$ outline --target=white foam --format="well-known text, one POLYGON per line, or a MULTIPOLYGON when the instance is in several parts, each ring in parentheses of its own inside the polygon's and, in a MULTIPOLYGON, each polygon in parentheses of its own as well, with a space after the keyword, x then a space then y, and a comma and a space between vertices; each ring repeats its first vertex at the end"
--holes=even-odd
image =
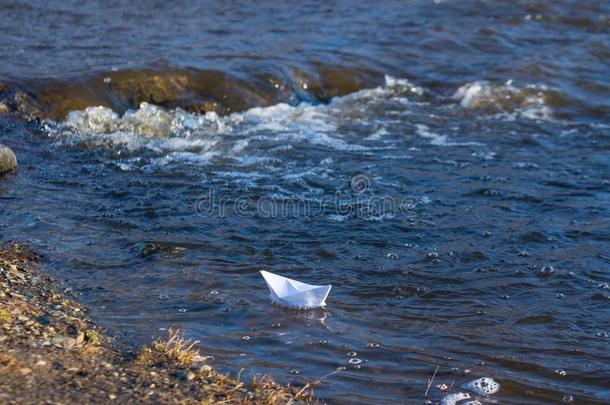
POLYGON ((479 395, 491 395, 496 393, 500 390, 500 386, 493 378, 487 377, 483 377, 476 380, 474 380, 462 385, 462 388, 470 391, 475 393, 479 395))
MULTIPOLYGON (((258 107, 226 116, 220 116, 212 111, 205 114, 187 112, 181 109, 168 110, 150 103, 141 103, 138 109, 126 111, 122 116, 106 107, 100 106, 71 112, 66 120, 59 123, 45 122, 48 132, 60 142, 76 145, 81 143, 89 147, 118 148, 115 158, 124 161, 137 155, 149 160, 137 165, 124 164, 122 168, 143 167, 149 164, 166 165, 182 161, 193 164, 206 164, 217 159, 230 159, 238 166, 264 166, 277 171, 285 157, 282 152, 296 148, 305 149, 312 145, 319 148, 369 156, 373 150, 395 149, 395 142, 390 135, 389 125, 404 123, 404 114, 410 110, 408 104, 416 102, 425 90, 404 79, 385 76, 385 85, 334 98, 327 104, 314 105, 307 103, 296 105, 281 103, 266 107, 258 107), (393 112, 402 114, 401 120, 391 116, 393 112), (151 151, 153 155, 140 153, 141 149, 151 151), (371 134, 363 138, 362 132, 371 134), (376 111, 382 111, 381 115, 376 115, 376 111)), ((455 142, 448 135, 436 133, 422 123, 416 126, 416 133, 436 146, 452 146, 479 145, 473 142, 455 142)), ((285 173, 296 172, 303 175, 303 167, 285 173)))
POLYGON ((458 402, 466 400, 471 398, 470 394, 461 392, 456 392, 458 393, 452 393, 445 396, 441 401, 441 405, 454 405, 458 404, 458 402))
POLYGON ((437 146, 480 146, 483 144, 476 142, 458 142, 450 141, 446 135, 442 135, 431 131, 429 127, 423 124, 416 124, 416 133, 420 136, 424 138, 430 139, 430 144, 437 146))
POLYGON ((454 100, 459 100, 461 106, 468 109, 483 108, 488 108, 498 111, 500 117, 510 119, 514 119, 518 116, 529 119, 536 120, 551 120, 553 111, 547 104, 545 92, 549 91, 548 87, 536 85, 528 85, 522 88, 515 87, 511 79, 503 84, 494 84, 488 81, 482 80, 464 84, 457 90, 453 96, 454 100))

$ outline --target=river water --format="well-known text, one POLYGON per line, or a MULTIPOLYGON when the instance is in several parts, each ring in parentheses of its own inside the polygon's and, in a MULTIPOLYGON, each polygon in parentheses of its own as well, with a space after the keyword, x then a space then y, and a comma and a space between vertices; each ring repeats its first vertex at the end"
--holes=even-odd
POLYGON ((331 403, 423 403, 427 380, 439 366, 429 397, 438 402, 444 395, 435 384, 453 384, 450 393, 475 377, 491 376, 502 385, 498 393, 480 401, 507 404, 610 403, 610 3, 601 1, 378 1, 307 1, 292 5, 269 2, 152 2, 145 7, 121 1, 79 3, 71 0, 31 6, 4 0, 0 8, 0 80, 32 96, 44 111, 44 119, 30 122, 13 115, 0 116, 0 141, 13 148, 20 162, 19 174, 0 180, 0 240, 28 243, 45 257, 51 272, 79 294, 97 322, 135 347, 163 334, 168 327, 181 328, 225 372, 268 373, 281 382, 300 384, 321 379, 314 392, 331 403), (272 306, 259 269, 313 283, 334 285, 325 310, 293 311, 272 306))

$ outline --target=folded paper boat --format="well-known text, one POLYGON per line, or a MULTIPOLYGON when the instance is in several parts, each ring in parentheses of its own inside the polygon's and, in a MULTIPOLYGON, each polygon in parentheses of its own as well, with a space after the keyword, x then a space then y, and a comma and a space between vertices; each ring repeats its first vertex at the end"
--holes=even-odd
POLYGON ((265 271, 260 271, 261 274, 265 280, 270 291, 270 295, 272 302, 285 307, 300 309, 309 309, 321 307, 326 305, 325 301, 328 296, 332 286, 328 285, 320 286, 307 284, 288 278, 265 271))

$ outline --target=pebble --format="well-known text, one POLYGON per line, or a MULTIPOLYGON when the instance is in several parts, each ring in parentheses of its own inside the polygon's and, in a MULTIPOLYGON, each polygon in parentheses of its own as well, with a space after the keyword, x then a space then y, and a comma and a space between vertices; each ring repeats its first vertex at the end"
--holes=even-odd
MULTIPOLYGON (((179 380, 184 381, 188 380, 192 380, 192 378, 189 379, 189 376, 187 372, 181 370, 177 370, 174 374, 175 377, 179 380)), ((194 374, 193 377, 194 379, 194 374)))
POLYGON ((0 145, 0 174, 15 170, 17 167, 17 159, 15 155, 11 149, 1 144, 0 145))
POLYGON ((29 368, 25 367, 24 368, 20 368, 19 371, 22 376, 25 376, 31 373, 33 371, 29 368))
POLYGON ((57 335, 52 338, 51 341, 54 345, 65 348, 71 348, 75 346, 76 344, 76 339, 63 335, 57 335))

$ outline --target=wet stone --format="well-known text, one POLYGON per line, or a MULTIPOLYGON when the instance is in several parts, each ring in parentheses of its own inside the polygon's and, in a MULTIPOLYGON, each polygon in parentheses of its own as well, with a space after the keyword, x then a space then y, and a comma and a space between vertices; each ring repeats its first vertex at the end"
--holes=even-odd
POLYGON ((13 151, 9 148, 1 144, 0 145, 0 174, 4 174, 4 173, 16 170, 17 166, 17 159, 13 151))
POLYGON ((71 348, 75 346, 76 344, 76 339, 72 338, 68 336, 61 335, 57 335, 52 338, 51 341, 54 345, 65 348, 71 348))

